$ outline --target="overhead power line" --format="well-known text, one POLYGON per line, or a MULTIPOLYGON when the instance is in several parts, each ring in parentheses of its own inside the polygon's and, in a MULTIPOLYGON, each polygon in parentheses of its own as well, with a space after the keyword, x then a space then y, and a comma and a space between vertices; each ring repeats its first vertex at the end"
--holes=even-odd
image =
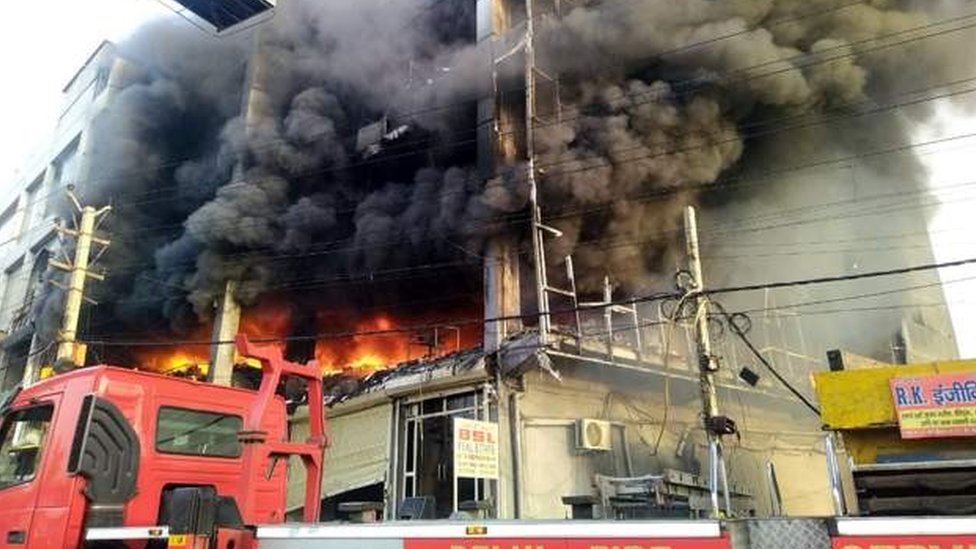
POLYGON ((747 285, 723 287, 703 290, 705 295, 718 295, 732 293, 793 287, 849 281, 892 276, 954 267, 976 263, 976 258, 969 258, 952 261, 919 265, 879 271, 804 279, 747 285))
POLYGON ((803 307, 840 303, 850 301, 882 297, 942 286, 947 286, 960 283, 976 281, 976 275, 950 280, 919 284, 874 292, 863 293, 852 295, 790 303, 781 305, 774 305, 738 311, 736 312, 744 314, 765 313, 770 311, 793 310, 803 307))
MULTIPOLYGON (((904 267, 900 268, 862 273, 764 283, 702 290, 702 294, 709 296, 732 293, 840 282, 863 279, 885 277, 937 269, 947 268, 976 263, 976 257, 961 260, 904 267)), ((322 339, 336 339, 360 336, 376 336, 409 333, 444 325, 444 321, 434 324, 425 324, 378 330, 333 332, 257 339, 258 342, 271 342, 304 341, 322 339)), ((634 297, 614 300, 592 305, 584 305, 553 310, 545 314, 551 315, 602 310, 608 307, 633 305, 641 303, 676 299, 682 295, 672 292, 661 292, 634 297)), ((115 340, 96 335, 89 338, 90 343, 108 346, 164 346, 229 344, 229 341, 193 340, 171 341, 167 342, 134 340, 115 340)), ((500 316, 488 318, 470 318, 445 321, 456 326, 479 325, 517 320, 525 321, 539 318, 540 313, 500 316)))
MULTIPOLYGON (((581 166, 588 170, 627 164, 634 162, 716 147, 721 145, 817 126, 826 125, 839 121, 884 113, 894 110, 973 93, 976 88, 948 91, 931 96, 916 97, 923 93, 935 90, 943 90, 976 80, 976 75, 902 93, 897 96, 914 98, 899 103, 895 102, 879 105, 872 100, 864 100, 835 105, 815 116, 808 113, 797 115, 788 115, 736 127, 732 136, 714 141, 734 131, 702 132, 699 136, 703 142, 695 145, 684 146, 679 148, 669 147, 651 151, 646 154, 631 158, 620 158, 610 161, 605 158, 590 158, 539 162, 538 167, 543 171, 550 167, 576 163, 581 165, 590 160, 599 161, 595 166, 581 166), (801 123, 786 125, 780 123, 797 121, 801 123)), ((183 222, 139 228, 137 232, 146 233, 183 228, 183 222)), ((608 157, 624 153, 645 151, 646 145, 613 149, 604 152, 608 157)), ((171 195, 164 198, 148 200, 128 205, 157 203, 180 199, 171 195)), ((355 213, 356 207, 335 209, 335 215, 355 213)), ((437 195, 442 198, 455 194, 470 193, 465 190, 445 191, 437 195)), ((575 173, 574 169, 550 172, 552 174, 575 173)))
MULTIPOLYGON (((773 315, 777 317, 804 317, 826 315, 834 315, 864 313, 870 313, 884 311, 889 311, 910 310, 928 308, 947 308, 951 305, 946 302, 913 302, 905 304, 876 306, 850 307, 808 311, 801 311, 787 315, 782 313, 773 315)), ((970 305, 974 303, 973 301, 957 300, 950 303, 953 305, 970 305)))
MULTIPOLYGON (((379 249, 415 243, 416 239, 402 238, 383 242, 372 242, 367 245, 356 245, 351 238, 318 243, 311 249, 293 252, 273 252, 252 250, 221 255, 223 259, 233 260, 237 259, 264 262, 274 262, 311 257, 324 256, 379 249)), ((902 206, 886 205, 882 208, 872 205, 863 212, 847 212, 814 218, 795 220, 777 224, 771 224, 748 227, 711 228, 704 230, 702 234, 716 236, 762 231, 809 224, 832 220, 887 214, 902 210, 909 210, 941 205, 939 201, 928 203, 914 203, 904 199, 902 206)), ((933 191, 921 190, 916 193, 888 193, 788 210, 793 215, 807 209, 818 209, 830 206, 867 202, 888 198, 904 198, 911 195, 937 193, 976 185, 976 180, 959 184, 951 188, 933 191)), ((680 235, 678 231, 662 231, 635 240, 631 239, 617 240, 600 238, 580 241, 580 244, 595 244, 606 243, 610 245, 662 242, 669 241, 680 235)), ((725 185, 726 191, 733 183, 740 182, 733 188, 748 187, 752 181, 763 181, 784 173, 794 172, 804 167, 800 166, 768 173, 755 178, 736 178, 725 185)), ((683 192, 680 186, 673 186, 630 198, 627 202, 642 202, 656 200, 673 193, 683 192)), ((610 205, 599 208, 568 209, 548 218, 559 219, 599 212, 610 205)), ((138 268, 156 265, 153 261, 116 262, 115 268, 138 268)), ((512 225, 524 221, 524 214, 517 217, 503 217, 490 225, 512 225)), ((877 156, 877 151, 864 155, 853 155, 830 161, 830 163, 842 163, 864 156, 877 156)), ((925 146, 959 137, 952 137, 918 144, 914 146, 925 146)), ((442 237, 433 236, 421 238, 425 242, 437 242, 442 237)), ((189 259, 171 266, 190 265, 195 264, 195 259, 189 259)), ((738 225, 751 218, 739 219, 738 225)), ((781 245, 795 245, 788 242, 781 245)), ((900 151, 904 147, 896 147, 900 151)))
MULTIPOLYGON (((649 202, 686 192, 714 192, 727 191, 731 188, 747 188, 773 177, 810 168, 837 164, 884 155, 976 136, 972 133, 948 137, 838 158, 793 166, 759 175, 734 177, 720 182, 685 186, 672 185, 610 201, 605 204, 589 207, 562 209, 547 217, 550 221, 604 211, 621 202, 649 202)), ((305 253, 312 256, 399 245, 404 244, 404 238, 381 243, 371 242, 367 247, 351 245, 354 240, 347 238, 325 242, 318 242, 313 250, 293 253, 272 253, 271 257, 300 257, 305 253), (340 250, 332 250, 333 245, 348 245, 340 250)), ((519 225, 527 220, 525 212, 494 217, 484 216, 470 221, 467 228, 488 227, 502 225, 519 225)), ((818 204, 792 209, 796 211, 823 208, 831 205, 893 197, 905 198, 906 194, 902 192, 870 196, 824 204, 818 204)), ((268 255, 266 251, 247 251, 223 255, 227 258, 268 255)), ((924 189, 911 194, 924 194, 945 192, 951 189, 928 190, 924 189)), ((135 261, 126 265, 153 264, 145 261, 135 261)), ((434 241, 441 237, 423 237, 422 241, 434 241)), ((246 227, 247 223, 241 222, 227 225, 237 227, 240 223, 246 227)), ((972 183, 968 182, 955 187, 959 187, 972 183)), ((716 232, 712 228, 705 233, 716 232)), ((746 232, 754 229, 739 229, 746 232)), ((672 230, 671 235, 678 234, 672 230)))
POLYGON ((792 394, 799 400, 818 417, 820 417, 820 411, 818 407, 779 372, 767 358, 759 351, 748 337, 745 332, 736 320, 736 315, 728 313, 721 304, 713 302, 711 303, 718 307, 719 312, 725 320, 730 329, 747 348, 756 359, 792 394))

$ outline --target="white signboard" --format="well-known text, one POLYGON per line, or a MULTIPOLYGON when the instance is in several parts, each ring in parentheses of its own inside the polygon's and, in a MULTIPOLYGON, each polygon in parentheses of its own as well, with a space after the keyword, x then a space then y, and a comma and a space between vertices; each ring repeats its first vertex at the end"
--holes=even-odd
POLYGON ((461 418, 454 418, 454 466, 456 478, 466 478, 499 479, 499 464, 498 427, 497 423, 478 421, 461 418))

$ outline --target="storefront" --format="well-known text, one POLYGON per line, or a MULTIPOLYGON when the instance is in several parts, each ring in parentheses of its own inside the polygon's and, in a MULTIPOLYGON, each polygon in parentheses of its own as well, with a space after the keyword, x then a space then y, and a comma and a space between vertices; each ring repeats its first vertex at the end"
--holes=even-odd
MULTIPOLYGON (((346 520, 338 505, 347 502, 375 502, 382 505, 384 519, 444 519, 454 516, 549 519, 570 517, 575 512, 568 501, 592 501, 595 513, 609 513, 604 488, 618 479, 667 477, 665 481, 655 481, 659 497, 673 498, 660 507, 671 516, 693 514, 701 508, 707 450, 699 419, 698 388, 693 375, 676 369, 667 376, 649 369, 625 368, 553 353, 501 353, 502 359, 471 350, 425 363, 413 363, 332 394, 327 411, 332 444, 326 453, 323 518, 346 520), (455 442, 453 426, 458 418, 491 422, 497 430, 497 479, 455 478, 455 442), (586 440, 586 429, 594 430, 598 440, 586 440)), ((736 513, 768 515, 773 508, 766 473, 769 463, 780 470, 780 500, 787 513, 813 515, 830 513, 825 462, 817 418, 800 416, 789 398, 746 386, 737 387, 730 381, 722 389, 724 401, 737 403, 733 412, 743 428, 739 436, 728 438, 728 467, 736 513)), ((300 504, 301 487, 296 485, 289 491, 293 510, 300 504)), ((293 436, 301 436, 302 421, 293 425, 293 436)))

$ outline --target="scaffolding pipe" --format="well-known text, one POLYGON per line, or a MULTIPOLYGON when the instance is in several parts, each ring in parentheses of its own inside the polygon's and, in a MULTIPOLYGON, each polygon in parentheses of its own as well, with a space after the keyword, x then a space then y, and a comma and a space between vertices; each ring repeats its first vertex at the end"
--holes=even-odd
POLYGON ((509 395, 510 413, 509 417, 512 447, 513 510, 515 519, 522 519, 523 497, 523 484, 522 471, 523 455, 522 420, 520 404, 522 393, 515 391, 509 395))
POLYGON ((709 455, 709 459, 708 463, 709 467, 709 489, 711 504, 713 515, 717 517, 720 511, 719 494, 719 451, 717 438, 711 438, 708 442, 709 455))
POLYGON ((783 514, 782 499, 777 477, 773 461, 767 461, 766 466, 766 476, 767 484, 770 496, 771 510, 771 516, 780 516, 783 514))
POLYGON ((846 505, 844 499, 839 463, 837 459, 834 436, 834 432, 828 432, 825 436, 825 449, 827 460, 828 472, 831 488, 831 495, 836 516, 843 516, 847 514, 846 505))
POLYGON ((526 28, 523 48, 525 57, 525 146, 529 192, 529 204, 532 216, 532 238, 538 313, 539 340, 541 345, 546 345, 551 327, 547 289, 546 263, 544 250, 542 217, 538 197, 538 188, 535 173, 534 142, 535 96, 535 62, 534 39, 534 22, 532 0, 526 0, 526 28))

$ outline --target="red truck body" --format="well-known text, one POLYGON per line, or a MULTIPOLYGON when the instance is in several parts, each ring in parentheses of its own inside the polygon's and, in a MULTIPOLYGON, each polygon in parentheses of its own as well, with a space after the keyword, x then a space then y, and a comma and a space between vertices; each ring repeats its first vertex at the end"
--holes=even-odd
MULTIPOLYGON (((243 525, 282 523, 286 504, 287 458, 298 454, 306 463, 312 485, 307 495, 317 502, 324 440, 320 415, 317 432, 309 443, 288 443, 285 401, 275 394, 283 376, 297 373, 308 379, 318 379, 316 368, 282 362, 275 350, 264 351, 239 340, 244 355, 260 359, 264 368, 261 390, 256 392, 105 366, 85 368, 51 378, 21 391, 7 407, 7 420, 0 433, 4 441, 0 463, 9 465, 0 475, 0 547, 59 549, 81 546, 85 528, 163 525, 166 493, 178 488, 200 487, 232 503, 243 525), (32 435, 14 432, 26 425, 31 425, 32 435), (29 442, 16 445, 17 437, 29 442)), ((321 380, 308 383, 310 402, 321 402, 321 380)), ((316 520, 318 505, 306 509, 306 520, 316 520)))

